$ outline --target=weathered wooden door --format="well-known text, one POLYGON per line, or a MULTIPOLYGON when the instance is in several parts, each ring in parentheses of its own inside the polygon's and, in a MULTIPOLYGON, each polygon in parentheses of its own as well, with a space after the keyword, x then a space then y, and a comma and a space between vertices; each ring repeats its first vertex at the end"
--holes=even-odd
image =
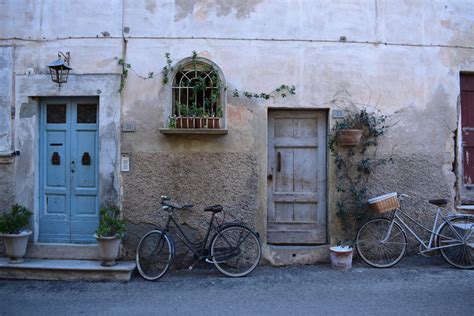
POLYGON ((98 207, 98 103, 96 98, 55 98, 53 99, 43 99, 41 103, 40 163, 40 213, 39 242, 45 242, 90 243, 95 241, 93 234, 97 228, 99 219, 98 207))
POLYGON ((267 242, 271 244, 326 244, 326 148, 327 120, 325 111, 290 111, 276 110, 269 112, 268 123, 268 140, 267 221, 267 242))
POLYGON ((474 204, 474 74, 460 74, 461 98, 461 114, 462 136, 462 173, 461 204, 474 204))

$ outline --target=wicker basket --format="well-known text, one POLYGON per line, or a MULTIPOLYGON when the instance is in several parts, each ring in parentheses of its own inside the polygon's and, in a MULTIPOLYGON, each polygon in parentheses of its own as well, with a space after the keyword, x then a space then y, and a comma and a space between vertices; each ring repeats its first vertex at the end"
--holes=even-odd
POLYGON ((368 202, 374 210, 378 213, 383 213, 391 211, 400 207, 399 199, 398 199, 396 191, 391 193, 388 193, 368 200, 368 202))

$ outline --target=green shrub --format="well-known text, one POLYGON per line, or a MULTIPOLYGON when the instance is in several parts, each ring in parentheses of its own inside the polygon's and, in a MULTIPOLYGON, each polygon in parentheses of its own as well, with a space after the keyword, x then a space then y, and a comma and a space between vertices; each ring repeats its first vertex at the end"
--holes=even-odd
POLYGON ((115 207, 104 207, 100 209, 100 218, 99 227, 96 232, 97 235, 101 237, 109 237, 116 236, 122 239, 125 234, 126 229, 125 224, 125 220, 120 219, 120 212, 119 208, 115 207))
POLYGON ((0 233, 11 234, 16 234, 20 233, 21 229, 27 225, 32 214, 27 208, 18 204, 12 205, 11 212, 6 212, 0 215, 0 233))

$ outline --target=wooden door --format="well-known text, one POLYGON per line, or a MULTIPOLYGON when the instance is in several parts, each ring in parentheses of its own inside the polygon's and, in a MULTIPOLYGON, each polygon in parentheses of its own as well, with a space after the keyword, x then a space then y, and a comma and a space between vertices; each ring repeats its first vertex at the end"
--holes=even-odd
POLYGON ((97 228, 99 219, 98 208, 98 104, 96 99, 82 98, 55 98, 42 100, 41 107, 40 162, 40 221, 39 242, 88 243, 96 242, 92 235, 97 228))
POLYGON ((461 204, 474 204, 474 74, 460 74, 461 98, 461 114, 462 136, 462 171, 461 204))
POLYGON ((267 222, 267 242, 271 244, 326 244, 326 136, 327 132, 326 121, 326 111, 290 111, 276 110, 269 112, 268 125, 268 139, 267 222))

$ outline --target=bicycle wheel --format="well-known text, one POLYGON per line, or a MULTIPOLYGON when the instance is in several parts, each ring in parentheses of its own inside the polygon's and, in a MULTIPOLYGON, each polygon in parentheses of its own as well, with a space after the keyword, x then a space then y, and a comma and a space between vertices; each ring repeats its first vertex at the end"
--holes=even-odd
POLYGON ((437 244, 440 247, 447 247, 439 249, 444 259, 450 264, 458 268, 465 269, 470 269, 474 268, 474 217, 467 216, 463 217, 457 217, 450 220, 448 225, 447 221, 441 225, 438 231, 437 244))
POLYGON ((233 225, 227 227, 216 233, 211 242, 210 251, 212 258, 217 269, 224 274, 231 277, 240 277, 245 276, 252 272, 257 266, 261 257, 261 248, 259 240, 256 234, 250 229, 241 225, 233 225))
POLYGON ((358 254, 366 263, 374 267, 381 268, 387 268, 392 266, 399 262, 405 254, 407 243, 406 235, 398 223, 394 223, 389 236, 384 241, 391 224, 391 220, 381 218, 379 219, 373 219, 362 226, 358 232, 356 241, 358 254))
POLYGON ((153 230, 144 235, 137 246, 136 257, 136 264, 139 272, 142 277, 148 280, 157 280, 165 274, 171 265, 174 254, 174 246, 171 238, 167 234, 157 230, 153 230))

